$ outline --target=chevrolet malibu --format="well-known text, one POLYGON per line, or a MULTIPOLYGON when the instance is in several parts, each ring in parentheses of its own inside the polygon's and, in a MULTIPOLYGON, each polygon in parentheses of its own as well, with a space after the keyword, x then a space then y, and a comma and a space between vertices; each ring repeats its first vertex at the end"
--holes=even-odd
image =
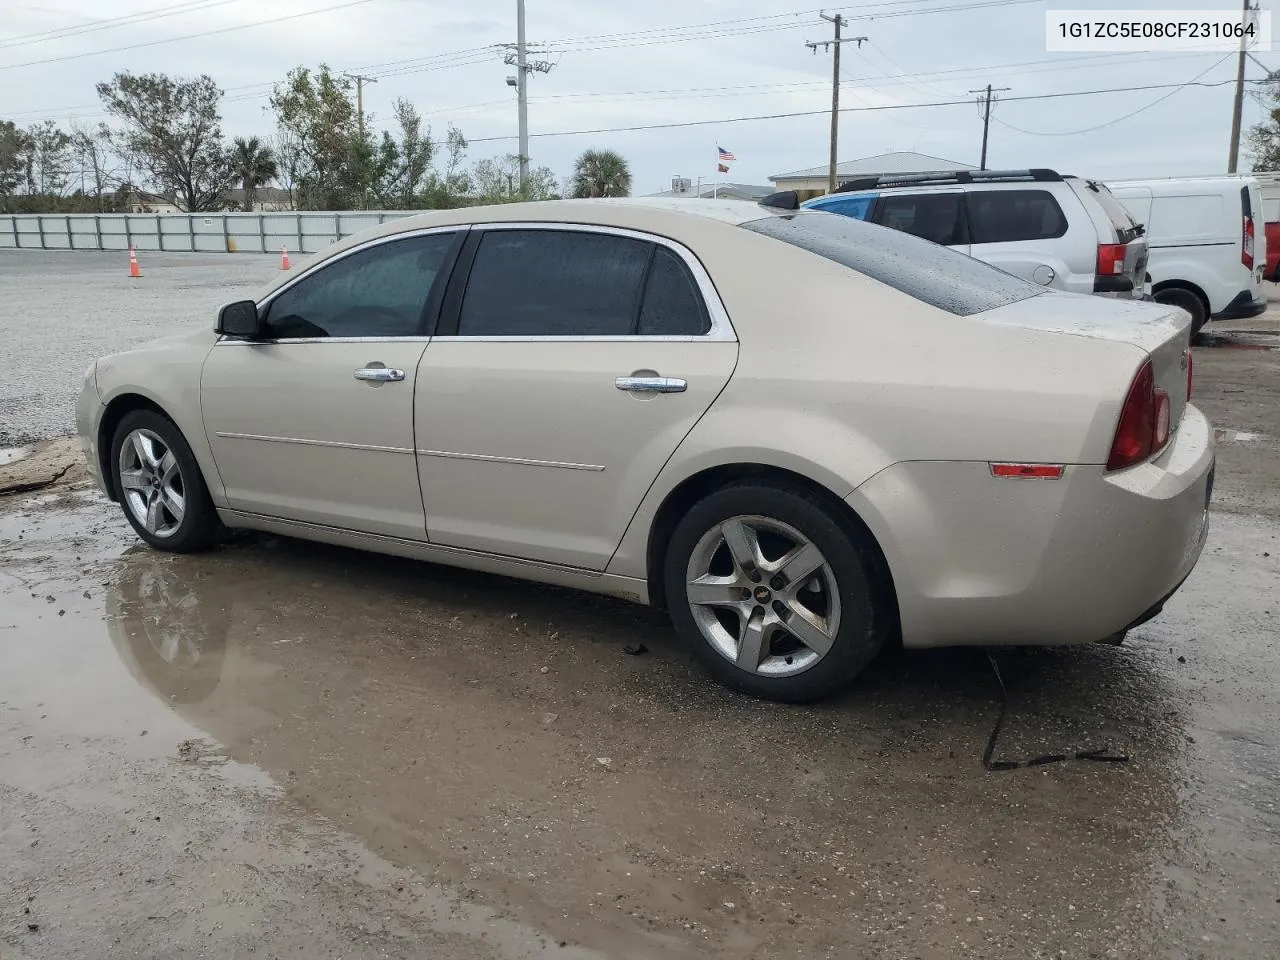
POLYGON ((142 540, 162 551, 209 549, 223 527, 247 528, 601 592, 667 608, 679 636, 719 680, 757 696, 789 701, 816 700, 844 686, 891 639, 909 646, 1114 642, 1156 613, 1192 570, 1205 542, 1214 467, 1212 430, 1192 404, 1188 314, 1175 308, 1050 291, 916 237, 833 214, 732 201, 590 200, 469 208, 401 219, 339 242, 249 300, 226 304, 215 325, 103 358, 88 370, 76 413, 90 468, 142 540))

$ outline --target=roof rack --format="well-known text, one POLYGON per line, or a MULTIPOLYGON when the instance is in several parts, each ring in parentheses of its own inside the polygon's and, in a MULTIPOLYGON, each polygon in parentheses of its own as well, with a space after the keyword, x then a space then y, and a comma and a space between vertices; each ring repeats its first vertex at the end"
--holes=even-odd
POLYGON ((965 170, 890 174, 853 179, 842 184, 836 189, 835 193, 861 191, 882 188, 935 185, 1016 182, 1049 182, 1062 181, 1064 177, 1051 169, 1033 168, 1024 170, 983 170, 979 171, 965 170))

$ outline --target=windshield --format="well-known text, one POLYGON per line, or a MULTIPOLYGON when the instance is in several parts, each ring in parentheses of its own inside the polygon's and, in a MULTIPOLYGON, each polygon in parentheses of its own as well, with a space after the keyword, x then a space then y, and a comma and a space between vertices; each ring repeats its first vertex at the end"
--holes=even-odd
POLYGON ((959 316, 973 315, 1042 294, 1045 289, 978 260, 923 239, 899 231, 831 213, 809 210, 742 223, 746 229, 806 250, 877 280, 911 297, 959 316))

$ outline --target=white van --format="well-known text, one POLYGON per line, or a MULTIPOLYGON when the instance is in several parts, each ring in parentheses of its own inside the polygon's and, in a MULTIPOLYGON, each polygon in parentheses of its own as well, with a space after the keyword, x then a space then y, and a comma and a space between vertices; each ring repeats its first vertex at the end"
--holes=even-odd
POLYGON ((1108 182, 1112 193, 1146 229, 1149 253, 1148 266, 1154 300, 1184 308, 1193 318, 1193 335, 1209 320, 1236 319, 1260 315, 1268 306, 1262 283, 1267 257, 1261 188, 1256 178, 1245 176, 1210 177, 1108 182))

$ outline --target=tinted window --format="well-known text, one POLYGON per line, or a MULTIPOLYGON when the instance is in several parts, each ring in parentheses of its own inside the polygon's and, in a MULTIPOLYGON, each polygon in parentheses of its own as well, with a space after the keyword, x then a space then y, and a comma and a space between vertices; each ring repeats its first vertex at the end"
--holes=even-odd
POLYGON ((809 212, 774 216, 744 224, 744 228, 801 248, 856 271, 930 305, 963 316, 989 310, 1044 293, 1044 288, 1023 280, 969 256, 915 238, 854 219, 809 212))
POLYGON ((1062 237, 1068 229, 1064 214, 1052 194, 1045 190, 971 191, 966 197, 971 242, 976 244, 1030 241, 1062 237))
POLYGON ((597 233, 544 230, 494 230, 483 234, 474 260, 460 314, 458 334, 462 336, 618 336, 632 333, 651 244, 630 238, 597 233))
POLYGON ((344 257, 302 279, 270 303, 266 321, 269 338, 376 336, 417 336, 424 303, 454 241, 455 234, 447 233, 412 237, 375 245, 344 257))
POLYGON ((958 242, 959 217, 961 193, 887 196, 883 197, 876 221, 885 226, 944 245, 958 242))
POLYGON ((849 198, 814 204, 813 209, 835 213, 863 220, 867 220, 876 197, 876 195, 849 198))
POLYGON ((659 336, 695 336, 707 333, 710 328, 710 320, 702 297, 689 270, 674 252, 665 247, 657 246, 654 250, 654 256, 646 287, 637 330, 640 335, 659 336))

